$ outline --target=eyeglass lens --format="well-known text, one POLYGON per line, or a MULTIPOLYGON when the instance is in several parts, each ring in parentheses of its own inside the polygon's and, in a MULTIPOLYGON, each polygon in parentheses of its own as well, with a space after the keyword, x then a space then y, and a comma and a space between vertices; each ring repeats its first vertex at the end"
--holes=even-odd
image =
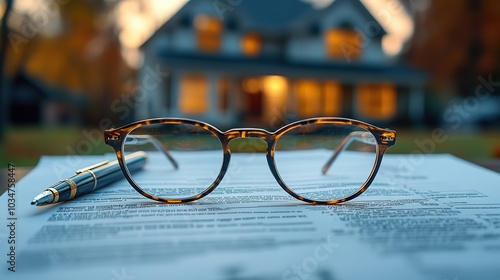
POLYGON ((167 199, 186 199, 197 195, 205 191, 216 179, 223 163, 223 148, 219 139, 212 132, 201 127, 189 124, 153 124, 142 126, 130 132, 124 141, 123 150, 125 155, 137 151, 143 151, 147 153, 148 159, 143 171, 133 173, 132 178, 141 189, 151 195, 167 199))
POLYGON ((288 188, 296 194, 305 198, 316 201, 327 201, 341 199, 349 196, 358 191, 368 178, 375 164, 378 145, 372 133, 358 126, 347 124, 324 124, 320 123, 300 126, 286 132, 276 142, 274 157, 275 165, 278 173, 288 188))

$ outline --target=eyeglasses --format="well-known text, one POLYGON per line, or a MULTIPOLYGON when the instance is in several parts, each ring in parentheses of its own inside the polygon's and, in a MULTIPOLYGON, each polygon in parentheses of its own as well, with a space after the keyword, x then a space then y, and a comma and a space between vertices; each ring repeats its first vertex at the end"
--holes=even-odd
POLYGON ((395 143, 396 132, 389 129, 382 129, 363 122, 349 119, 325 117, 302 120, 287 125, 272 133, 262 129, 250 128, 237 128, 223 132, 213 126, 203 122, 193 120, 176 118, 152 119, 140 121, 118 128, 105 131, 105 142, 114 149, 123 173, 133 188, 146 197, 158 201, 169 203, 182 203, 197 200, 211 193, 220 183, 228 170, 230 159, 241 151, 230 151, 229 144, 232 140, 240 138, 255 138, 263 140, 262 151, 266 156, 268 165, 273 176, 284 190, 297 199, 314 204, 333 204, 348 201, 362 194, 373 181, 381 163, 384 152, 395 143), (141 150, 149 156, 143 172, 131 173, 124 156, 141 150))

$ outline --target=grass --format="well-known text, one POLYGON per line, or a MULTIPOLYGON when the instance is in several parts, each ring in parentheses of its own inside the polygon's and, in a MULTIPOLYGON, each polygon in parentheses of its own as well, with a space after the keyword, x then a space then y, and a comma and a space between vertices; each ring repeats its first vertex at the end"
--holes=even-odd
POLYGON ((25 167, 35 166, 41 155, 70 155, 79 154, 84 155, 108 153, 114 151, 104 143, 102 132, 96 129, 75 128, 65 127, 49 127, 45 128, 41 127, 22 127, 18 128, 8 128, 6 137, 2 143, 3 148, 0 152, 1 166, 6 166, 9 161, 19 166, 27 166, 25 167))
POLYGON ((396 144, 388 150, 388 153, 449 153, 467 160, 482 160, 487 159, 500 158, 500 131, 484 131, 471 133, 465 131, 447 132, 439 137, 432 137, 432 130, 416 132, 405 130, 397 132, 397 139, 396 144))
MULTIPOLYGON (((35 166, 41 155, 72 155, 77 154, 84 155, 109 153, 114 151, 104 143, 102 132, 97 129, 65 127, 50 128, 36 127, 19 127, 8 129, 6 139, 0 144, 3 148, 0 152, 0 166, 6 167, 9 162, 21 167, 35 166)), ((467 160, 481 160, 495 158, 500 158, 500 131, 466 132, 445 133, 445 141, 435 141, 432 137, 432 130, 417 131, 407 130, 398 130, 397 141, 396 145, 387 151, 390 153, 450 153, 467 160)), ((249 146, 261 146, 265 143, 250 145, 241 141, 248 141, 239 139, 231 142, 230 147, 233 151, 239 148, 243 150, 249 146)), ((251 141, 261 141, 252 139, 251 141)))

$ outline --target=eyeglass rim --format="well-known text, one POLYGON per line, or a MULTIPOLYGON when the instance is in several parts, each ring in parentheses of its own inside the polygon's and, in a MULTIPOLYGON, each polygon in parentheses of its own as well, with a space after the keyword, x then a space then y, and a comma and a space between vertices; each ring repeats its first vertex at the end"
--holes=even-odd
POLYGON ((299 200, 313 204, 321 204, 325 205, 336 204, 351 200, 360 195, 371 185, 377 173, 382 161, 383 155, 387 148, 395 144, 396 136, 396 131, 389 129, 380 128, 362 121, 347 118, 331 117, 315 117, 296 121, 292 123, 288 124, 273 132, 258 128, 240 128, 230 129, 224 132, 214 126, 204 122, 186 118, 156 118, 137 121, 118 128, 110 129, 104 131, 104 138, 107 145, 111 146, 114 150, 122 171, 130 185, 137 191, 144 196, 153 200, 168 203, 185 203, 200 199, 209 194, 220 184, 228 168, 231 156, 231 152, 229 148, 229 142, 234 139, 239 138, 259 138, 263 140, 267 143, 266 157, 271 172, 280 186, 289 194, 299 200), (301 126, 310 125, 313 124, 330 124, 353 125, 363 128, 372 134, 377 142, 376 156, 374 165, 369 176, 361 187, 354 193, 344 198, 325 201, 319 200, 312 200, 301 196, 292 191, 286 184, 279 174, 276 165, 274 157, 274 152, 276 144, 282 135, 289 131, 301 126), (125 164, 123 154, 124 141, 129 133, 140 127, 155 124, 187 124, 200 127, 210 132, 219 139, 222 146, 223 154, 223 161, 220 172, 212 184, 199 194, 190 197, 179 199, 169 199, 152 195, 146 192, 136 183, 125 164))

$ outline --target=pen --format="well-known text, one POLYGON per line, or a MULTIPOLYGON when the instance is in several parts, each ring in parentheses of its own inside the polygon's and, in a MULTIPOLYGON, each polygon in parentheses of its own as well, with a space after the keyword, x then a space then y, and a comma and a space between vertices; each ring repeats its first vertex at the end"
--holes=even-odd
MULTIPOLYGON (((119 163, 116 159, 115 161, 107 161, 95 164, 76 171, 76 175, 70 178, 61 181, 48 188, 33 199, 31 203, 33 205, 41 206, 69 200, 81 196, 123 178, 119 163)), ((130 172, 136 171, 143 168, 146 162, 147 156, 145 152, 136 152, 124 157, 130 172)))

